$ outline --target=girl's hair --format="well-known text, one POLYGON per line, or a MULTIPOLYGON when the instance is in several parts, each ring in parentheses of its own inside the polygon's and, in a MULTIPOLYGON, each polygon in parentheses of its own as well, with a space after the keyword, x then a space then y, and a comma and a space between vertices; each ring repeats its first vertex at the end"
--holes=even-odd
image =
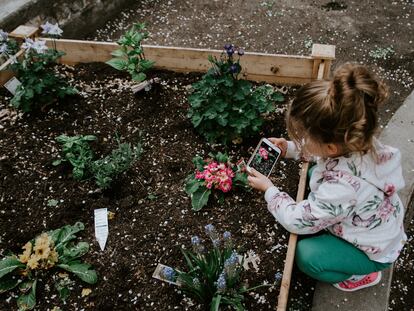
POLYGON ((345 64, 336 70, 332 81, 314 81, 300 88, 288 111, 286 123, 289 135, 298 145, 309 139, 315 142, 326 143, 336 143, 341 145, 343 153, 358 152, 365 153, 372 149, 374 135, 378 127, 377 112, 378 106, 384 102, 388 94, 387 87, 363 66, 352 64, 345 64))

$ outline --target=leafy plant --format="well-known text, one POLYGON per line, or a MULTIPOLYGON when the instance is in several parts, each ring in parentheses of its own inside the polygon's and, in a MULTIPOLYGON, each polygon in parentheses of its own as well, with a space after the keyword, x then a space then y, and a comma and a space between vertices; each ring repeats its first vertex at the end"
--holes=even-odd
POLYGON ((269 285, 261 285, 251 288, 246 288, 240 284, 240 278, 242 270, 242 264, 236 251, 234 250, 232 238, 230 232, 225 231, 222 238, 212 224, 205 226, 205 231, 212 241, 213 247, 207 251, 198 236, 193 236, 191 239, 193 250, 182 250, 189 272, 184 272, 167 267, 168 271, 164 271, 163 275, 167 280, 179 283, 182 291, 204 305, 212 311, 218 311, 221 305, 227 305, 238 311, 245 310, 243 304, 244 294, 249 291, 269 285))
POLYGON ((193 162, 196 168, 195 172, 188 176, 186 180, 185 191, 191 196, 192 206, 193 210, 198 211, 207 204, 211 193, 216 192, 220 200, 224 200, 224 194, 235 188, 239 188, 248 189, 247 174, 229 161, 229 157, 225 154, 219 152, 215 155, 213 154, 209 154, 210 158, 203 160, 201 157, 197 156, 193 158, 193 162))
POLYGON ((238 140, 258 132, 263 122, 262 114, 268 113, 274 110, 274 102, 284 100, 283 94, 275 91, 270 85, 266 85, 253 88, 252 84, 246 80, 238 79, 242 68, 240 64, 240 58, 245 52, 239 48, 237 52, 238 58, 233 57, 236 51, 234 46, 227 44, 220 58, 209 56, 209 60, 212 66, 201 80, 192 85, 193 92, 188 99, 191 107, 188 112, 188 116, 191 120, 194 127, 210 142, 219 142, 226 144, 234 140, 238 140))
POLYGON ((63 98, 68 95, 72 95, 77 94, 77 90, 69 85, 66 78, 54 72, 53 68, 59 58, 66 53, 57 50, 47 48, 45 41, 39 40, 34 41, 30 38, 26 38, 22 46, 25 50, 23 61, 17 61, 11 65, 11 69, 15 72, 17 77, 21 83, 17 88, 14 96, 10 103, 16 108, 21 109, 25 112, 31 111, 38 106, 42 107, 52 103, 59 98, 63 98))
POLYGON ((127 31, 117 42, 121 47, 110 54, 116 57, 106 62, 106 63, 116 69, 122 71, 127 71, 135 81, 140 82, 146 79, 146 75, 145 72, 153 66, 155 62, 145 59, 141 41, 148 38, 148 32, 145 31, 145 23, 135 23, 132 28, 127 31))
POLYGON ((375 59, 383 59, 385 60, 391 57, 395 52, 393 48, 391 47, 381 48, 383 47, 376 47, 376 48, 372 50, 369 52, 369 56, 375 59))
POLYGON ((116 176, 129 169, 141 153, 141 145, 139 142, 135 147, 128 143, 121 143, 117 137, 118 148, 112 151, 111 154, 101 159, 94 160, 94 155, 89 145, 89 142, 96 140, 96 136, 91 135, 81 136, 71 136, 61 135, 55 139, 62 144, 62 150, 63 156, 61 159, 55 160, 52 164, 56 166, 67 161, 73 166, 73 177, 78 180, 82 180, 94 176, 97 186, 103 189, 109 188, 110 184, 116 176))
POLYGON ((28 242, 23 247, 23 253, 18 256, 14 255, 7 256, 0 261, 0 294, 19 286, 21 294, 17 300, 17 304, 20 310, 33 310, 36 304, 36 292, 37 282, 44 279, 48 276, 57 272, 58 268, 71 272, 83 281, 89 284, 95 284, 97 281, 97 275, 95 270, 88 264, 81 262, 80 258, 88 252, 89 248, 89 244, 85 242, 75 242, 76 234, 84 229, 83 223, 77 222, 73 226, 68 225, 52 231, 45 232, 28 242))
POLYGON ((55 160, 52 164, 56 166, 64 162, 68 161, 73 167, 72 173, 74 178, 77 180, 81 180, 86 177, 87 173, 88 166, 92 160, 94 155, 88 143, 97 139, 95 135, 88 135, 84 136, 80 135, 76 136, 71 136, 61 135, 56 138, 56 141, 62 144, 62 148, 63 158, 61 159, 55 160))
POLYGON ((103 189, 109 188, 113 178, 120 174, 129 169, 136 159, 140 156, 142 149, 140 143, 136 146, 132 147, 130 143, 120 143, 118 140, 118 148, 112 151, 112 153, 104 158, 91 162, 91 172, 93 175, 98 186, 103 189))

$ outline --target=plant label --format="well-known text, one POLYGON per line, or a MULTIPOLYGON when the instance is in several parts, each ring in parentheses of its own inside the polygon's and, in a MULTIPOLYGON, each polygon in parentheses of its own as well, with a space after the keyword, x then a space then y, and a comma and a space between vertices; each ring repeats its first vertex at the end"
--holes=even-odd
POLYGON ((14 95, 15 95, 17 87, 22 84, 21 83, 16 77, 15 77, 13 77, 5 83, 4 86, 8 91, 14 95))
POLYGON ((95 232, 95 236, 97 240, 102 251, 104 250, 108 236, 109 231, 108 226, 108 213, 107 208, 102 208, 100 209, 96 209, 94 210, 95 232))
POLYGON ((178 286, 182 285, 178 282, 171 281, 164 277, 163 273, 164 269, 169 268, 171 267, 162 264, 158 263, 158 264, 152 276, 152 277, 157 279, 168 283, 174 285, 178 286))

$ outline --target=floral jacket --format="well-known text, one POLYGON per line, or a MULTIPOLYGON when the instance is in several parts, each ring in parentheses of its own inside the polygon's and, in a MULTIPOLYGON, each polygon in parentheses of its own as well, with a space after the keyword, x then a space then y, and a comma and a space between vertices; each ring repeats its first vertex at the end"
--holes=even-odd
MULTIPOLYGON (((269 188, 264 195, 268 205, 268 209, 282 226, 291 232, 299 234, 311 234, 325 229, 351 243, 366 253, 371 260, 382 262, 392 262, 396 260, 407 238, 403 227, 404 209, 397 191, 404 187, 404 181, 402 176, 401 157, 399 150, 382 144, 376 140, 375 145, 377 157, 369 153, 364 155, 355 154, 345 157, 318 159, 310 180, 310 193, 307 199, 297 203, 287 194, 276 187, 269 188)), ((287 156, 293 157, 298 153, 290 141, 287 156)))

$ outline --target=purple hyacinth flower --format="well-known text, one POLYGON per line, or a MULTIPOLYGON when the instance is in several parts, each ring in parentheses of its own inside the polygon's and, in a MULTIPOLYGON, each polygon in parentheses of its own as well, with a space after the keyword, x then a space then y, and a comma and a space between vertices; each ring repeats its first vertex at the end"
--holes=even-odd
POLYGON ((224 47, 225 51, 226 50, 230 49, 232 45, 230 44, 225 44, 224 47))
POLYGON ((208 235, 209 235, 215 232, 215 227, 211 224, 209 224, 205 226, 205 230, 208 235))
POLYGON ((197 236, 193 236, 192 235, 191 240, 192 245, 199 245, 200 243, 201 242, 199 237, 197 236))
POLYGON ((229 69, 230 73, 238 73, 239 71, 239 66, 236 64, 232 64, 229 69))
POLYGON ((237 54, 238 52, 239 57, 240 56, 244 55, 245 51, 243 50, 245 49, 239 48, 237 54))
POLYGON ((162 275, 166 280, 171 281, 175 281, 175 279, 176 273, 174 269, 170 267, 164 267, 162 271, 162 275))
POLYGON ((231 239, 231 233, 229 231, 225 231, 223 234, 223 238, 224 240, 228 240, 231 239))
POLYGON ((217 289, 222 292, 225 291, 226 287, 226 279, 225 274, 226 273, 222 272, 219 277, 216 283, 217 283, 217 289))
POLYGON ((226 50, 228 56, 232 56, 233 55, 235 51, 233 46, 231 47, 230 48, 226 50))

